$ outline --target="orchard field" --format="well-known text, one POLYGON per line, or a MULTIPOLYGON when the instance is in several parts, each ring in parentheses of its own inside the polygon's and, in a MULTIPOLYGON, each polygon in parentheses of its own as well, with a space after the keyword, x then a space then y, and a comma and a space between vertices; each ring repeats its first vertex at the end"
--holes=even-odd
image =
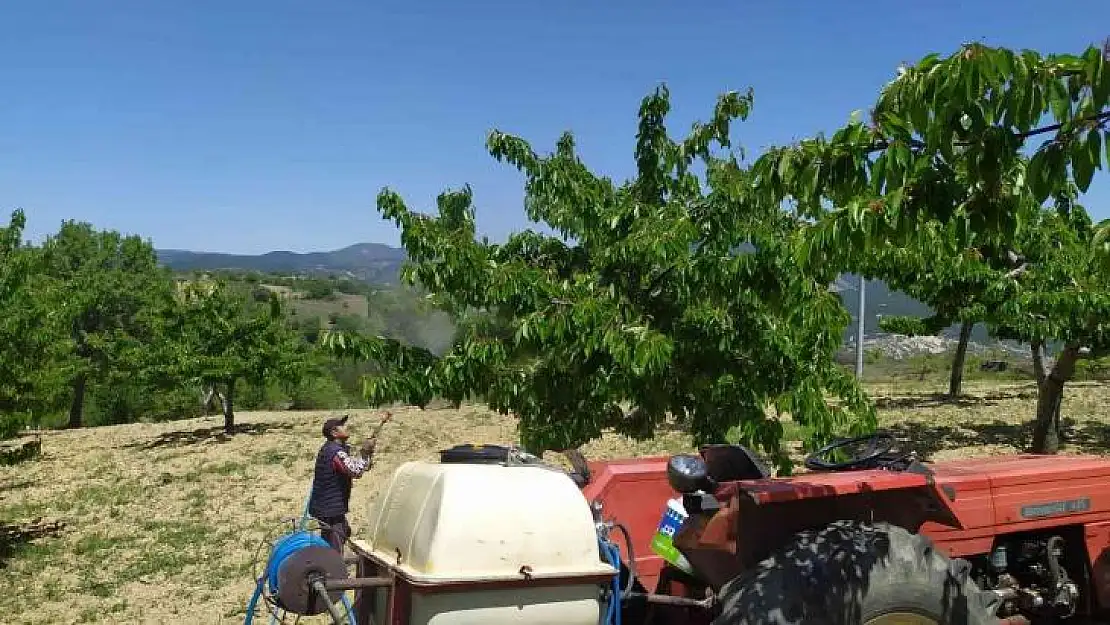
MULTIPOLYGON (((251 563, 260 540, 283 527, 283 519, 298 516, 310 482, 320 423, 332 412, 320 411, 241 412, 239 434, 225 437, 218 417, 159 424, 132 424, 44 434, 44 456, 33 464, 0 468, 0 523, 39 517, 66 523, 58 532, 31 540, 18 540, 0 554, 0 622, 13 625, 87 623, 241 623, 252 586, 251 563)), ((875 383, 867 386, 879 406, 879 424, 928 459, 1014 453, 1027 444, 1035 391, 1029 383, 970 381, 965 398, 951 402, 940 397, 943 380, 875 383)), ((368 507, 398 464, 411 459, 434 459, 438 450, 464 442, 511 443, 516 439, 514 422, 479 405, 459 408, 397 409, 381 435, 376 467, 355 486, 351 519, 356 537, 364 526, 368 507)), ((1110 443, 1110 384, 1084 381, 1069 391, 1064 409, 1066 446, 1061 453, 1105 453, 1110 443)), ((611 434, 582 447, 589 459, 674 453, 691 449, 690 438, 677 430, 666 430, 644 443, 611 434)), ((356 442, 378 422, 380 410, 352 410, 351 428, 356 442)))
MULTIPOLYGON (((382 435, 377 468, 355 490, 352 520, 357 534, 369 504, 397 464, 465 442, 516 443, 535 453, 578 448, 593 458, 668 453, 724 441, 747 444, 785 474, 804 452, 836 438, 887 428, 926 459, 1004 453, 1105 453, 1110 423, 1106 377, 1110 355, 1110 221, 1083 206, 1094 179, 1110 165, 1110 42, 1065 55, 970 44, 899 67, 866 112, 850 114, 842 128, 746 157, 732 131, 758 115, 753 90, 723 92, 684 137, 667 128, 671 92, 661 85, 639 102, 633 177, 620 183, 584 164, 569 131, 544 155, 523 139, 494 129, 486 136, 489 155, 523 174, 527 216, 553 234, 523 229, 496 244, 479 235, 471 187, 441 192, 432 213, 419 212, 390 187, 378 192, 377 211, 400 230, 406 260, 396 289, 287 276, 175 274, 161 263, 150 241, 69 221, 37 246, 24 241, 25 215, 17 210, 0 234, 0 438, 6 448, 30 450, 26 458, 5 454, 0 474, 0 615, 5 623, 142 622, 240 623, 252 583, 252 559, 263 540, 301 512, 322 421, 330 411, 358 406, 402 406, 382 435), (858 380, 840 354, 852 319, 835 285, 849 274, 880 281, 928 306, 925 316, 893 315, 880 321, 884 332, 922 338, 956 328, 961 340, 951 357, 895 364, 867 359, 869 374, 858 380), (1003 371, 967 350, 975 326, 1023 362, 1003 371), (198 396, 213 400, 221 417, 199 417, 198 396)), ((378 421, 374 410, 354 410, 356 438, 378 421)))

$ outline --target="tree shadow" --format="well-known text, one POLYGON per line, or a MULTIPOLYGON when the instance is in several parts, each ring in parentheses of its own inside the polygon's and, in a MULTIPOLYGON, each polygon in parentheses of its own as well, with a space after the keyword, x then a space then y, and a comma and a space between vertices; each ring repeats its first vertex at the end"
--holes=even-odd
POLYGON ((31 479, 23 479, 15 481, 0 481, 0 491, 6 492, 18 490, 34 486, 37 482, 31 479))
MULTIPOLYGON (((1011 423, 995 420, 989 422, 967 420, 949 425, 936 425, 920 422, 905 422, 891 425, 884 428, 898 439, 900 447, 908 451, 915 451, 920 459, 927 460, 938 451, 983 446, 1011 446, 1023 452, 1030 452, 1034 423, 1030 421, 1011 423)), ((1061 450, 1095 454, 1110 454, 1110 424, 1092 420, 1077 421, 1071 418, 1063 418, 1061 422, 1061 450)))
POLYGON ((0 448, 0 466, 9 466, 35 459, 41 456, 42 452, 42 441, 40 436, 32 440, 24 442, 16 446, 7 445, 0 448))
POLYGON ((172 448, 211 443, 220 444, 230 441, 237 435, 255 436, 278 430, 292 430, 294 425, 288 424, 262 423, 248 423, 246 424, 236 424, 233 429, 233 434, 229 435, 222 425, 196 429, 166 432, 147 442, 130 443, 124 447, 148 450, 162 448, 172 448))
POLYGON ((1069 418, 1063 418, 1061 424, 1061 438, 1067 449, 1074 449, 1088 453, 1107 453, 1110 449, 1110 424, 1090 419, 1079 422, 1069 418))
POLYGON ((992 445, 1012 445, 1021 449, 1031 437, 1032 424, 1016 424, 997 421, 987 423, 981 422, 965 421, 951 425, 936 425, 920 422, 905 422, 891 425, 883 428, 899 440, 899 447, 907 451, 914 451, 921 460, 927 460, 936 452, 953 449, 992 445))
POLYGON ((6 569, 9 565, 12 558, 33 541, 40 538, 55 537, 61 533, 66 525, 61 521, 45 521, 40 519, 25 523, 0 523, 0 570, 6 569))
POLYGON ((877 409, 921 409, 945 406, 952 406, 962 408, 968 408, 994 406, 1003 401, 1016 400, 1025 400, 1037 397, 1035 386, 1033 389, 1019 388, 997 390, 981 394, 952 397, 944 393, 930 393, 904 394, 894 397, 880 397, 873 400, 877 409))
POLYGON ((930 393, 928 394, 910 394, 893 397, 881 397, 873 400, 877 409, 885 410, 896 409, 904 409, 909 410, 931 408, 943 406, 952 406, 965 408, 996 405, 997 400, 987 400, 983 398, 966 396, 952 397, 944 393, 930 393))

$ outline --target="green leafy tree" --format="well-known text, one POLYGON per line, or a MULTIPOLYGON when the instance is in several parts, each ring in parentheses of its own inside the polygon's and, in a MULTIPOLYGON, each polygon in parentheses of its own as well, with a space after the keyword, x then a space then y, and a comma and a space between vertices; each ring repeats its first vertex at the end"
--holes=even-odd
POLYGON ((784 470, 790 465, 781 445, 784 423, 770 412, 788 413, 813 433, 812 443, 840 432, 873 428, 874 411, 852 377, 833 361, 849 316, 829 288, 836 274, 821 269, 799 273, 791 252, 801 224, 778 206, 752 199, 750 174, 729 150, 731 121, 748 116, 751 94, 729 93, 719 99, 713 117, 676 143, 663 124, 669 109, 668 93, 663 87, 642 101, 635 155, 637 176, 620 185, 591 172, 576 155, 573 138, 565 133, 551 155, 539 156, 524 140, 494 131, 487 142, 493 156, 518 168, 526 177, 526 211, 531 220, 547 224, 559 237, 524 230, 500 245, 477 239, 470 188, 440 195, 436 217, 410 211, 398 195, 385 189, 378 197, 378 211, 399 225, 410 261, 402 278, 428 291, 442 309, 465 319, 453 344, 442 357, 396 340, 328 333, 324 342, 336 351, 378 363, 382 374, 367 379, 367 399, 375 405, 401 400, 422 406, 438 396, 457 402, 479 397, 495 410, 518 416, 523 446, 535 451, 572 449, 610 429, 638 438, 648 437, 669 415, 686 426, 698 442, 720 441, 730 435, 770 453, 784 470))
POLYGON ((950 255, 936 259, 954 274, 984 272, 991 284, 986 307, 1002 312, 994 327, 1030 341, 1058 341, 1065 346, 1040 387, 1034 441, 1035 451, 1055 451, 1054 437, 1048 434, 1065 385, 1082 353, 1104 350, 1110 309, 1104 261, 1105 228, 1096 228, 1075 204, 1074 196, 1087 190, 1104 156, 1110 92, 1110 52, 1093 46, 1079 55, 1047 55, 968 44, 951 56, 929 55, 912 67, 905 67, 881 92, 867 124, 857 118, 829 138, 818 137, 769 152, 754 165, 754 188, 771 202, 788 200, 799 214, 814 222, 798 251, 801 263, 850 267, 864 265, 868 256, 895 248, 922 249, 922 238, 943 235, 950 255))
POLYGON ((150 363, 166 378, 197 383, 218 392, 222 406, 225 432, 232 435, 235 430, 234 413, 236 386, 240 380, 261 388, 270 379, 289 385, 296 385, 304 374, 308 356, 308 344, 288 325, 279 298, 274 294, 265 305, 255 305, 247 294, 234 291, 222 281, 194 280, 180 283, 177 302, 163 318, 163 335, 170 338, 158 358, 163 364, 150 363))
POLYGON ((985 294, 997 280, 1004 279, 1005 272, 996 271, 976 257, 966 257, 951 232, 925 225, 908 244, 902 247, 887 246, 876 250, 868 257, 860 259, 859 266, 868 277, 882 277, 890 287, 901 291, 930 306, 934 314, 927 317, 893 316, 882 319, 879 326, 885 331, 910 336, 936 335, 957 322, 961 327, 949 379, 948 395, 953 398, 961 395, 967 351, 974 324, 987 321, 991 309, 985 294))
POLYGON ((1110 221, 1096 226, 1081 206, 1072 203, 1076 195, 1074 188, 1072 193, 1058 196, 1058 210, 1041 210, 1025 232, 1031 235, 1022 243, 1021 275, 1018 279, 1001 284, 995 298, 998 304, 993 331, 1003 336, 1023 341, 1032 346, 1038 389, 1037 416, 1033 433, 1033 450, 1055 453, 1060 445, 1059 421, 1065 385, 1075 374, 1078 360, 1091 357, 1097 358, 1110 354, 1110 273, 1104 266, 1098 241, 1110 226, 1110 221), (1062 345, 1051 368, 1045 367, 1040 353, 1049 340, 1062 345))
POLYGON ((26 425, 38 404, 36 390, 41 388, 39 382, 49 370, 50 351, 56 342, 50 332, 50 321, 35 295, 34 288, 42 269, 41 256, 36 249, 24 244, 22 239, 25 217, 22 211, 14 211, 8 226, 0 229, 0 371, 4 371, 0 378, 0 439, 11 437, 26 425))
POLYGON ((21 343, 16 340, 25 333, 25 329, 19 322, 18 312, 28 301, 26 286, 33 268, 22 240, 22 232, 25 225, 25 217, 22 211, 14 211, 8 226, 0 230, 0 370, 6 372, 0 381, 0 438, 8 438, 18 430, 21 424, 19 406, 22 393, 22 366, 27 355, 21 343))
POLYGON ((307 299, 318 300, 333 300, 337 299, 335 295, 335 285, 334 281, 315 279, 310 279, 304 281, 300 288, 307 299))
POLYGON ((58 233, 48 238, 42 245, 47 280, 38 294, 48 304, 63 330, 66 352, 60 364, 71 388, 68 427, 81 427, 87 384, 108 380, 112 373, 139 372, 141 365, 132 356, 156 341, 154 317, 163 300, 170 296, 172 284, 167 271, 160 267, 152 245, 136 236, 122 236, 116 231, 97 231, 89 224, 66 220, 58 233))

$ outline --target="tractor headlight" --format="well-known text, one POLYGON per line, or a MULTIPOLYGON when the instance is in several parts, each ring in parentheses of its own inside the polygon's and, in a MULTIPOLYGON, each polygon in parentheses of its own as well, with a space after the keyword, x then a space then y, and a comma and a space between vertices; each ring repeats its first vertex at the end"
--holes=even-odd
POLYGON ((707 465, 700 456, 688 454, 676 454, 669 459, 667 469, 667 477, 669 485, 677 492, 683 494, 691 494, 706 488, 709 482, 707 465))

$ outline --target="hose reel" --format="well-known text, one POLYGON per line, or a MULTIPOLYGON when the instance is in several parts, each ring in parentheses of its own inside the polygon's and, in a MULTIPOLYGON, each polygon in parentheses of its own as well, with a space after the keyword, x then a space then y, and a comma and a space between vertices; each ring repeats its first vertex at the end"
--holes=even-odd
POLYGON ((266 604, 271 614, 270 624, 284 622, 285 615, 314 616, 328 612, 336 625, 355 625, 353 610, 343 590, 327 587, 350 578, 343 557, 317 534, 302 527, 281 537, 272 543, 270 554, 248 605, 244 625, 252 625, 259 600, 266 604))
POLYGON ((320 614, 327 610, 327 604, 338 604, 343 596, 343 591, 332 591, 326 594, 328 599, 326 603, 315 588, 313 582, 345 579, 349 576, 342 556, 320 537, 306 531, 298 531, 284 537, 276 543, 267 567, 267 576, 271 594, 276 597, 277 605, 291 613, 308 616, 320 614))

